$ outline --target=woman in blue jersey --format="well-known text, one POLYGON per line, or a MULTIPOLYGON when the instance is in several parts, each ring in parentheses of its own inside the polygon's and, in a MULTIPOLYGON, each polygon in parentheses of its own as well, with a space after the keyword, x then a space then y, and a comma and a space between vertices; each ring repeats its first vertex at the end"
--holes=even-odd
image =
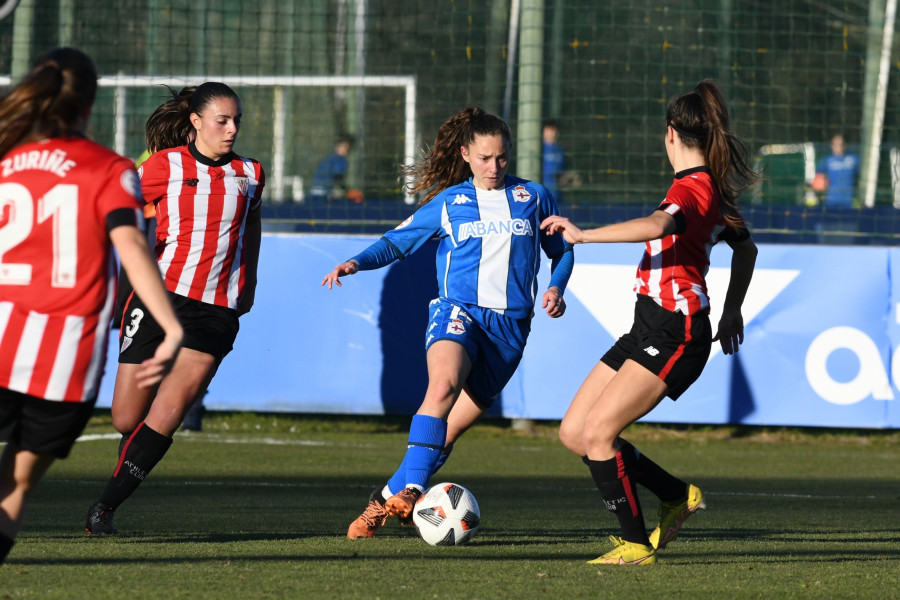
POLYGON ((430 303, 425 345, 429 383, 422 404, 412 420, 406 456, 385 487, 374 491, 364 512, 349 526, 348 538, 371 538, 390 516, 398 516, 403 523, 410 521, 412 508, 455 441, 489 407, 512 376, 522 356, 538 295, 538 273, 542 250, 551 260, 551 282, 541 297, 542 307, 552 319, 565 313, 563 294, 574 264, 573 246, 561 237, 540 232, 541 220, 559 213, 554 197, 540 184, 507 175, 512 138, 505 121, 476 107, 467 107, 441 125, 434 146, 424 161, 404 168, 411 193, 426 192, 422 205, 414 214, 360 254, 336 266, 322 281, 323 286, 341 285, 339 278, 359 271, 380 268, 412 254, 434 236, 438 238, 437 267, 439 296, 430 303))

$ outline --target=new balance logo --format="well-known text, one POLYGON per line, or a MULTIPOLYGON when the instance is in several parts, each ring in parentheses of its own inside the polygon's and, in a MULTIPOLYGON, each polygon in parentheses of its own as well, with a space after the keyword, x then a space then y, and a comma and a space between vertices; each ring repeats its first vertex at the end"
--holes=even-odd
POLYGON ((199 179, 193 178, 187 178, 189 179, 184 179, 183 183, 185 186, 192 187, 197 187, 199 182, 199 179))
POLYGON ((644 349, 644 350, 647 354, 654 357, 658 355, 661 352, 653 346, 649 346, 644 349))
POLYGON ((464 204, 472 202, 472 199, 467 196, 463 194, 457 194, 451 204, 454 205, 464 204))

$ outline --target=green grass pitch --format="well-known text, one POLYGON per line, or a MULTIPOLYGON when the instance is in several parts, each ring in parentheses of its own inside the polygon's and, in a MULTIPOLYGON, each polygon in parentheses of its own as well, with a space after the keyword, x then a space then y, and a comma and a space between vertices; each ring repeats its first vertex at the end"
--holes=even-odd
MULTIPOLYGON (((489 421, 470 430, 435 480, 460 482, 475 494, 482 512, 482 527, 471 545, 449 548, 427 546, 412 529, 390 522, 374 540, 346 540, 346 528, 364 506, 371 488, 384 482, 405 452, 407 419, 209 413, 203 434, 178 434, 172 449, 139 490, 115 515, 120 537, 95 539, 83 532, 85 513, 113 470, 117 445, 107 414, 94 418, 85 433, 95 439, 77 443, 69 459, 57 462, 32 496, 22 532, 6 564, 0 567, 0 599, 289 598, 549 599, 606 598, 900 598, 900 432, 872 432, 634 426, 625 435, 650 457, 705 490, 708 508, 696 514, 653 566, 603 567, 585 564, 608 549, 607 537, 617 531, 615 519, 604 510, 584 464, 560 445, 553 422, 522 431, 503 421, 489 421)), ((656 500, 648 493, 641 496, 649 527, 655 526, 656 500)))

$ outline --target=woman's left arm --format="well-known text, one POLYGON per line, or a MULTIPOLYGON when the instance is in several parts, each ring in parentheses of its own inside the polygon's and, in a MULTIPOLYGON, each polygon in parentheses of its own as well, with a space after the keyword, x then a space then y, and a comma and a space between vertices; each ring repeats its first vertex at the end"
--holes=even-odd
POLYGON ((720 341, 723 352, 728 355, 738 352, 738 346, 744 342, 744 327, 741 308, 751 281, 758 252, 757 246, 751 237, 742 240, 727 242, 733 251, 729 283, 726 294, 722 316, 718 325, 718 330, 712 341, 720 341))
POLYGON ((560 233, 569 242, 573 244, 584 243, 599 243, 644 242, 659 239, 676 232, 676 221, 669 213, 658 210, 647 216, 600 227, 595 229, 583 230, 571 223, 570 219, 560 216, 551 216, 542 221, 541 228, 549 234, 560 233))
POLYGON ((245 228, 244 238, 245 264, 245 280, 243 292, 238 307, 238 316, 249 313, 254 303, 257 280, 257 273, 261 239, 261 210, 258 206, 255 210, 249 211, 245 228))

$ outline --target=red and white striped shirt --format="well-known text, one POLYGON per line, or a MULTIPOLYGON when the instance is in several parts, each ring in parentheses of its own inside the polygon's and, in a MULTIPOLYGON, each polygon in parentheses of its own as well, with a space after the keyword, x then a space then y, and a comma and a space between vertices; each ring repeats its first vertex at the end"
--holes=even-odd
POLYGON ((259 209, 265 174, 258 161, 231 154, 218 161, 213 161, 196 151, 193 144, 164 150, 151 155, 138 169, 145 200, 155 204, 157 213, 156 256, 167 289, 177 294, 207 303, 236 309, 244 287, 246 257, 243 241, 248 212, 259 209))
POLYGON ((709 309, 709 301, 705 278, 709 265, 709 255, 726 225, 720 214, 720 198, 719 193, 706 166, 677 173, 675 180, 659 208, 675 217, 679 225, 675 233, 660 239, 647 242, 645 252, 638 267, 634 291, 652 298, 662 307, 673 312, 680 310, 683 314, 692 315, 709 309))
POLYGON ((132 162, 87 139, 77 138, 46 140, 17 147, 0 160, 0 387, 54 401, 84 401, 96 397, 105 359, 110 321, 116 297, 116 266, 107 230, 106 216, 117 209, 140 209, 140 187, 132 162))

